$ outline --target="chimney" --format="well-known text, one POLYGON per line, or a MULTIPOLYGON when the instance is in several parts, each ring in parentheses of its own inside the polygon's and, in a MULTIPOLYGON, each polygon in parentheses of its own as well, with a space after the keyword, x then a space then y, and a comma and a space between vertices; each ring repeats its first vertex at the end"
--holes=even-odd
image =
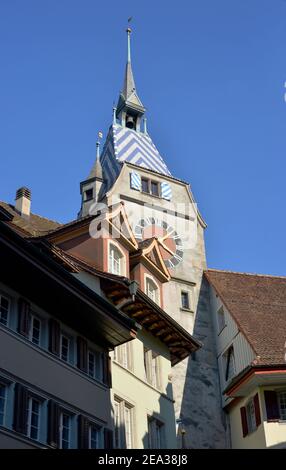
POLYGON ((15 209, 19 212, 21 216, 25 217, 29 217, 30 216, 31 198, 31 191, 26 187, 22 187, 17 190, 16 195, 16 200, 15 209))

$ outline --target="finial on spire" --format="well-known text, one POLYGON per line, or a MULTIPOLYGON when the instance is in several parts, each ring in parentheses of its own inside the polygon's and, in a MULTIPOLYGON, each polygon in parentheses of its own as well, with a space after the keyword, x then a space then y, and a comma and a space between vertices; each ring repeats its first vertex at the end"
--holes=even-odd
POLYGON ((116 113, 117 109, 115 105, 113 107, 113 123, 115 126, 116 122, 116 113))
POLYGON ((131 63, 131 37, 130 39, 131 35, 131 28, 128 27, 126 30, 127 34, 127 62, 130 63, 131 63))
POLYGON ((98 133, 98 139, 96 143, 96 159, 99 160, 100 156, 100 140, 103 136, 102 132, 100 130, 98 133))

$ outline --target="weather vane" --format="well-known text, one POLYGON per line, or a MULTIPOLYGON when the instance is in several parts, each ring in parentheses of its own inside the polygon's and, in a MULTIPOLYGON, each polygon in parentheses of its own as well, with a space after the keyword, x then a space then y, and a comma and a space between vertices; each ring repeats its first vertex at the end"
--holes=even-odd
POLYGON ((132 20, 133 17, 131 17, 133 16, 129 17, 127 21, 128 21, 127 33, 128 31, 130 34, 131 31, 130 24, 132 20))

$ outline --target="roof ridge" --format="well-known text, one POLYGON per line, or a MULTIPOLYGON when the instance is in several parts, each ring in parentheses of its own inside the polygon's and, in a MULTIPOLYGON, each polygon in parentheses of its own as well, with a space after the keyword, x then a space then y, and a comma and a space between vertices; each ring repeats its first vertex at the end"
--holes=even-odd
POLYGON ((247 276, 270 278, 285 279, 286 281, 286 275, 284 276, 275 275, 267 274, 255 273, 243 272, 227 270, 222 270, 213 268, 209 268, 205 270, 204 269, 204 273, 214 272, 221 273, 231 274, 247 276))
MULTIPOLYGON (((33 216, 35 216, 48 221, 56 224, 63 225, 63 224, 55 220, 48 218, 44 216, 42 216, 33 212, 29 213, 33 216)), ((18 215, 20 215, 16 210, 15 206, 14 205, 9 203, 5 201, 0 200, 0 205, 2 204, 6 204, 4 205, 9 206, 9 208, 15 212, 17 212, 18 215)))

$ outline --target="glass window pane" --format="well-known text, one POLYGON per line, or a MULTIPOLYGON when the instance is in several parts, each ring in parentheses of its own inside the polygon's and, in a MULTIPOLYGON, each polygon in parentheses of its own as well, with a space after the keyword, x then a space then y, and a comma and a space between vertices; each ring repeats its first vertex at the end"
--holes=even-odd
POLYGON ((158 182, 153 182, 152 180, 151 185, 151 191, 152 195, 159 196, 159 186, 158 182))
POLYGON ((61 416, 61 448, 64 449, 68 449, 70 444, 70 416, 66 414, 62 413, 61 416))
POLYGON ((149 192, 149 180, 147 179, 142 178, 141 180, 141 184, 142 192, 150 193, 149 192))
POLYGON ((28 402, 28 414, 27 412, 28 420, 27 433, 29 437, 33 439, 38 440, 39 436, 40 414, 40 402, 34 398, 30 398, 28 402))
POLYGON ((0 297, 0 323, 6 325, 7 325, 8 320, 9 302, 5 297, 1 296, 0 297))
POLYGON ((283 391, 278 394, 280 410, 280 419, 282 420, 286 420, 286 391, 283 391))
POLYGON ((62 334, 61 337, 61 359, 65 361, 66 362, 68 362, 69 358, 69 346, 70 342, 69 338, 68 338, 62 334))
POLYGON ((0 384, 0 425, 4 425, 5 405, 6 401, 6 388, 5 386, 0 384))
POLYGON ((182 292, 181 294, 181 298, 182 308, 189 309, 189 296, 187 292, 182 292))

